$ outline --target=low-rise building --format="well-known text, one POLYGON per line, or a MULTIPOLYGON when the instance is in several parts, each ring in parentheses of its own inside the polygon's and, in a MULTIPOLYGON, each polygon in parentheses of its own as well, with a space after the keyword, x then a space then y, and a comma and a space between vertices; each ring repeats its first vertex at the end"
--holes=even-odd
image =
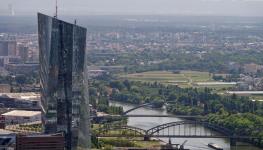
POLYGON ((0 93, 10 93, 11 89, 11 86, 8 84, 0 84, 0 93))
POLYGON ((5 67, 8 71, 16 74, 30 74, 30 73, 38 71, 39 67, 39 64, 37 63, 26 63, 24 64, 6 64, 5 67))
POLYGON ((104 70, 96 69, 98 70, 88 70, 89 77, 91 77, 91 78, 100 76, 106 73, 108 73, 104 70))
POLYGON ((65 138, 63 134, 56 134, 52 135, 48 134, 49 135, 18 135, 16 139, 16 150, 64 150, 65 148, 65 138))
POLYGON ((262 65, 254 64, 256 63, 251 63, 249 64, 245 64, 243 68, 244 68, 244 72, 248 74, 254 74, 258 72, 263 70, 263 66, 262 65))
POLYGON ((245 82, 238 82, 237 85, 237 90, 244 91, 250 90, 249 89, 249 84, 245 82))
POLYGON ((15 150, 16 138, 16 134, 10 131, 2 129, 0 129, 0 150, 15 150))
POLYGON ((124 66, 90 66, 89 65, 88 70, 103 70, 107 72, 123 72, 124 70, 124 66))
POLYGON ((21 124, 34 122, 41 121, 41 111, 32 111, 18 110, 15 110, 8 112, 1 115, 2 116, 3 116, 5 123, 5 125, 16 124, 21 124))
POLYGON ((0 93, 0 107, 5 108, 15 108, 32 109, 39 109, 40 107, 40 94, 38 93, 31 92, 27 92, 25 93, 0 93))
POLYGON ((21 57, 19 56, 0 56, 0 67, 4 67, 6 65, 10 63, 20 63, 21 61, 21 57))
POLYGON ((226 91, 225 94, 229 95, 233 95, 234 94, 239 96, 243 96, 258 95, 263 95, 263 91, 226 91))

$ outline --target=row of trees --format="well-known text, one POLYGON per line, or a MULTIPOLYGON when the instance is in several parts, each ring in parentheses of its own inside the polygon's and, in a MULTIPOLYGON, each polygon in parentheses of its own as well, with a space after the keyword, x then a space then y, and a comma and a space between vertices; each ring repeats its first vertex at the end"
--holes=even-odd
POLYGON ((90 103, 94 109, 98 110, 96 111, 104 112, 110 114, 116 115, 124 113, 123 112, 123 108, 118 106, 110 106, 109 103, 109 99, 108 95, 107 90, 104 84, 100 82, 94 82, 90 85, 92 86, 89 88, 90 99, 90 103))
MULTIPOLYGON (((92 64, 103 65, 125 65, 125 71, 131 73, 138 72, 142 72, 156 70, 192 70, 207 71, 213 73, 220 73, 237 74, 244 73, 243 65, 250 63, 263 64, 263 60, 262 58, 263 52, 255 50, 245 51, 238 51, 240 50, 232 51, 209 51, 203 54, 199 54, 195 49, 190 48, 183 50, 179 51, 171 50, 172 51, 166 50, 152 50, 146 49, 140 52, 131 52, 122 54, 105 56, 103 57, 94 57, 91 55, 89 56, 89 60, 92 64), (231 67, 229 64, 234 62, 237 64, 231 67), (115 61, 111 63, 108 60, 114 59, 115 61), (185 53, 186 50, 190 53, 185 53)), ((263 76, 263 72, 259 72, 255 75, 262 77, 263 76)), ((204 49, 203 51, 208 51, 204 49)))
POLYGON ((161 102, 161 106, 165 101, 168 105, 167 110, 172 113, 182 115, 205 115, 207 121, 229 129, 233 131, 238 135, 242 135, 254 137, 259 137, 262 139, 250 139, 252 143, 259 146, 263 146, 263 103, 258 101, 255 102, 250 100, 249 97, 239 97, 235 95, 227 96, 220 95, 212 92, 212 90, 207 88, 201 89, 191 88, 187 88, 183 89, 178 87, 172 86, 166 86, 162 84, 154 83, 145 83, 130 81, 114 81, 108 85, 116 90, 111 94, 111 99, 125 102, 139 104, 141 103, 158 101, 161 102))
POLYGON ((149 103, 147 102, 155 103, 160 106, 165 102, 169 104, 168 109, 171 113, 190 114, 201 114, 203 115, 211 113, 215 113, 222 109, 226 110, 227 112, 234 113, 252 113, 260 115, 263 115, 263 104, 257 101, 255 102, 251 101, 248 97, 239 97, 235 95, 229 96, 223 96, 212 92, 212 90, 207 88, 202 89, 192 88, 187 88, 183 89, 178 87, 160 84, 158 83, 144 83, 132 81, 124 80, 126 81, 114 81, 110 82, 108 86, 112 88, 111 99, 124 102, 136 104, 149 103))
POLYGON ((239 135, 249 136, 254 137, 258 137, 260 138, 250 139, 250 143, 251 142, 255 145, 263 147, 263 117, 261 117, 255 114, 249 113, 240 113, 232 114, 225 111, 220 111, 219 113, 213 114, 209 114, 205 120, 209 122, 229 129, 235 133, 239 135))
MULTIPOLYGON (((206 121, 228 128, 237 133, 249 136, 261 137, 263 138, 262 128, 263 120, 263 103, 257 101, 255 102, 250 100, 249 97, 239 97, 235 95, 227 96, 217 94, 212 92, 212 90, 208 88, 199 89, 195 88, 185 88, 185 89, 170 85, 165 85, 157 83, 146 83, 124 80, 125 81, 117 80, 106 82, 99 82, 101 88, 96 89, 96 92, 90 91, 91 95, 97 94, 99 98, 99 105, 103 105, 106 106, 102 109, 97 107, 103 111, 109 112, 108 100, 110 99, 123 102, 136 104, 153 103, 156 108, 162 107, 164 103, 167 103, 167 111, 173 113, 183 115, 203 115, 207 116, 206 121)), ((254 140, 254 144, 262 146, 263 142, 259 140, 258 141, 254 140)))

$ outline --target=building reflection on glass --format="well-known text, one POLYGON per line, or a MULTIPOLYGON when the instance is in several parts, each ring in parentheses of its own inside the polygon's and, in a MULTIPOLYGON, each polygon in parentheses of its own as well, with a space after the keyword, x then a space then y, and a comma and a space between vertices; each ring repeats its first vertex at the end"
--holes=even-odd
POLYGON ((64 132, 66 137, 66 150, 77 149, 77 147, 88 148, 90 144, 89 122, 89 111, 86 74, 85 63, 86 33, 86 29, 74 24, 67 23, 56 18, 51 17, 38 13, 38 20, 39 43, 40 55, 40 73, 41 95, 41 100, 43 113, 44 133, 51 133, 64 132))

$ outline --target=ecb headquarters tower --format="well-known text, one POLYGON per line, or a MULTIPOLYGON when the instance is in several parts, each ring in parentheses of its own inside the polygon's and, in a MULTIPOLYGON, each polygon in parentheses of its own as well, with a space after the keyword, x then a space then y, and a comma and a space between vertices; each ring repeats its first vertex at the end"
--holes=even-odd
POLYGON ((77 24, 72 24, 59 20, 55 17, 51 17, 38 13, 38 31, 39 39, 40 61, 40 74, 41 96, 41 100, 43 116, 44 132, 48 134, 61 132, 65 133, 66 147, 67 150, 76 150, 77 148, 88 149, 90 145, 89 114, 89 107, 87 87, 87 72, 85 63, 86 59, 85 55, 86 41, 86 29, 76 25, 77 24))

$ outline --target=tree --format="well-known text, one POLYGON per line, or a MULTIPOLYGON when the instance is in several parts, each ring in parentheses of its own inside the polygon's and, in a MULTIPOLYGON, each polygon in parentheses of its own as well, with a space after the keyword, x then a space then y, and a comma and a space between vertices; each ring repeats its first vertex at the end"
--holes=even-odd
POLYGON ((127 89, 128 90, 132 89, 131 88, 131 84, 128 80, 124 80, 123 83, 127 89))
POLYGON ((15 79, 18 84, 25 84, 27 80, 26 76, 24 75, 19 75, 18 77, 17 75, 15 79))
POLYGON ((110 82, 110 87, 119 89, 120 90, 121 90, 125 87, 121 81, 114 81, 110 82))
POLYGON ((177 97, 175 93, 170 93, 172 94, 169 94, 167 101, 176 101, 177 97))
POLYGON ((97 96, 97 89, 93 87, 91 87, 90 86, 89 91, 90 96, 97 96))

